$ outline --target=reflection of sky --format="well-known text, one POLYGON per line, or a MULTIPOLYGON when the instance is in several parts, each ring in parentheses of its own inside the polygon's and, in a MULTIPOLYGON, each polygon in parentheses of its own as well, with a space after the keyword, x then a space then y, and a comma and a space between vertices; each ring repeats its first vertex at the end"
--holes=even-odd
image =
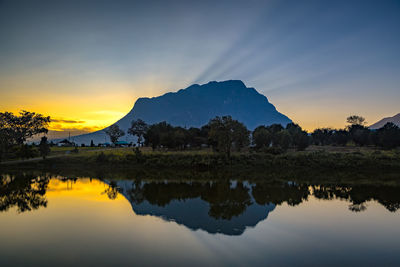
POLYGON ((114 121, 130 110, 136 98, 142 96, 155 96, 168 91, 183 88, 194 82, 203 83, 213 80, 241 79, 249 86, 255 87, 272 101, 280 111, 309 129, 319 126, 343 126, 345 117, 352 113, 363 114, 371 123, 383 117, 398 113, 400 57, 399 50, 400 5, 398 1, 287 1, 196 1, 121 1, 116 3, 109 1, 0 1, 0 109, 16 111, 22 108, 38 111, 60 118, 86 121, 83 125, 59 125, 58 128, 104 126, 114 121))
POLYGON ((229 265, 260 265, 281 263, 285 264, 302 263, 332 265, 343 263, 353 265, 396 263, 394 255, 399 255, 400 249, 399 242, 400 232, 398 225, 400 213, 391 213, 378 203, 369 202, 367 212, 355 213, 348 211, 348 202, 336 200, 330 201, 317 200, 312 197, 298 206, 292 207, 285 204, 278 206, 269 214, 267 219, 248 229, 241 236, 211 235, 204 231, 192 231, 181 225, 152 216, 138 216, 133 213, 130 203, 120 194, 115 200, 110 200, 103 192, 108 186, 99 181, 87 179, 68 184, 52 179, 46 195, 49 206, 35 211, 18 214, 13 210, 0 213, 0 249, 0 264, 4 266, 12 262, 15 267, 21 261, 28 261, 33 265, 38 262, 42 266, 54 264, 58 266, 67 265, 78 262, 82 265, 94 264, 118 266, 152 264, 208 265, 212 264, 229 265))

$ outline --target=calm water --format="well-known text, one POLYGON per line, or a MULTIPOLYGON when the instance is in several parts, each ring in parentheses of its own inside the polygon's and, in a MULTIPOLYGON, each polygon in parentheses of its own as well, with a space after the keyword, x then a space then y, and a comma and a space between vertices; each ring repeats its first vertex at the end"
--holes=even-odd
POLYGON ((245 266, 338 265, 381 266, 400 266, 400 187, 388 186, 330 186, 299 184, 291 182, 248 182, 226 181, 192 182, 186 181, 176 182, 132 180, 67 179, 63 177, 39 177, 20 174, 16 176, 2 175, 0 182, 0 266, 131 266, 136 265, 245 266))

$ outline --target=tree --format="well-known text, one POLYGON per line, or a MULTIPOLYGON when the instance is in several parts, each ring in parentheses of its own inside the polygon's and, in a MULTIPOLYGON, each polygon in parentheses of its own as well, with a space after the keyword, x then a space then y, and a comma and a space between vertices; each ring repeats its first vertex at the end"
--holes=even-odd
POLYGON ((93 140, 91 140, 90 147, 94 147, 95 146, 93 140))
POLYGON ((50 147, 47 141, 47 137, 45 136, 44 135, 41 139, 39 146, 40 155, 45 159, 46 157, 50 152, 50 147))
POLYGON ((291 137, 288 130, 280 130, 276 135, 277 142, 276 145, 280 147, 284 150, 287 150, 289 147, 291 143, 291 137))
POLYGON ((312 137, 312 142, 316 145, 326 145, 331 144, 332 140, 332 136, 333 136, 335 131, 329 128, 323 128, 319 129, 315 129, 312 133, 311 135, 312 137))
POLYGON ((216 151, 223 153, 228 157, 230 157, 231 151, 234 146, 238 150, 249 144, 249 132, 245 126, 241 123, 236 120, 233 120, 231 116, 227 116, 217 117, 209 121, 209 127, 210 125, 209 138, 216 151))
POLYGON ((50 117, 46 117, 40 114, 36 114, 35 112, 21 111, 19 116, 17 116, 12 113, 8 112, 0 113, 0 134, 4 135, 8 138, 8 142, 12 144, 21 145, 29 138, 35 135, 48 132, 47 126, 50 121, 50 117))
POLYGON ((171 125, 164 121, 156 124, 151 125, 145 133, 144 136, 146 145, 151 145, 153 149, 153 150, 157 148, 161 145, 166 146, 171 146, 171 142, 173 142, 172 138, 170 138, 172 134, 168 134, 174 129, 171 125))
POLYGON ((19 115, 14 115, 13 113, 9 112, 0 113, 0 160, 9 156, 11 152, 25 158, 31 157, 34 153, 31 147, 23 145, 25 141, 35 135, 42 133, 47 133, 47 126, 50 121, 50 117, 46 117, 40 114, 37 114, 33 112, 21 111, 19 115))
POLYGON ((202 144, 206 144, 207 143, 207 139, 208 133, 203 134, 203 132, 201 129, 192 127, 190 128, 189 128, 187 132, 188 136, 188 143, 191 148, 196 147, 201 147, 202 144))
POLYGON ((333 144, 335 145, 339 145, 344 146, 348 143, 349 139, 349 135, 348 131, 347 131, 343 129, 338 129, 340 130, 335 130, 333 131, 331 139, 333 144))
POLYGON ((378 145, 388 149, 394 148, 400 146, 400 128, 392 122, 387 122, 382 128, 378 129, 376 133, 377 135, 377 143, 378 145))
POLYGON ((252 139, 254 146, 255 144, 256 149, 260 149, 269 147, 271 144, 272 140, 272 136, 268 129, 264 126, 259 126, 253 131, 252 135, 252 139))
POLYGON ((125 135, 124 131, 120 129, 118 125, 114 124, 115 125, 112 125, 105 130, 104 130, 106 134, 110 137, 111 142, 115 145, 119 138, 125 135))
POLYGON ((272 146, 276 147, 277 145, 278 147, 279 139, 278 133, 284 129, 282 125, 280 124, 273 124, 265 128, 270 132, 271 136, 272 146))
POLYGON ((292 146, 296 147, 297 150, 304 150, 309 144, 309 139, 308 134, 305 130, 304 132, 301 127, 297 124, 293 123, 289 123, 288 125, 287 123, 286 129, 288 132, 291 138, 291 142, 292 146))
POLYGON ((352 115, 348 117, 347 118, 347 123, 351 125, 358 125, 362 126, 366 124, 365 118, 361 116, 356 115, 352 115))
POLYGON ((143 142, 142 141, 144 136, 148 129, 148 126, 143 120, 139 119, 137 120, 133 120, 131 124, 131 126, 128 130, 128 134, 135 136, 135 134, 138 138, 137 142, 139 146, 141 146, 143 142))
POLYGON ((371 135, 370 136, 371 131, 366 127, 362 125, 358 124, 354 124, 348 127, 348 129, 349 135, 352 141, 356 144, 360 146, 368 145, 370 143, 371 135))

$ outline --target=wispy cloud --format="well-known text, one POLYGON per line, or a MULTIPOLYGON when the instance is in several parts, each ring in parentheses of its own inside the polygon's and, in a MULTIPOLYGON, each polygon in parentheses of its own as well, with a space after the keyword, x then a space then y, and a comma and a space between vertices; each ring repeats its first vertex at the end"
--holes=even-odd
POLYGON ((81 124, 86 122, 84 121, 72 120, 64 119, 51 119, 51 122, 60 123, 76 124, 81 124))
POLYGON ((49 130, 56 131, 71 131, 71 132, 75 131, 86 132, 91 132, 99 130, 100 130, 104 127, 92 126, 83 126, 71 127, 60 124, 52 124, 49 128, 49 130))

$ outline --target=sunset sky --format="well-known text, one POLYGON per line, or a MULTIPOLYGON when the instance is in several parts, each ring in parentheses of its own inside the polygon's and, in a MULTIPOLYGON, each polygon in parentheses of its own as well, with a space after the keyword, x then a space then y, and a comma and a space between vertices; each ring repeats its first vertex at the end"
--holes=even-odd
POLYGON ((400 112, 400 1, 339 1, 150 1, 0 1, 0 112, 7 111, 17 112, 23 109, 50 115, 54 120, 50 129, 92 131, 109 125, 128 113, 138 97, 159 95, 186 87, 194 83, 206 83, 212 80, 240 79, 249 87, 254 87, 274 104, 278 110, 308 130, 318 127, 343 127, 347 116, 353 114, 363 115, 370 124, 384 117, 392 116, 400 112))

